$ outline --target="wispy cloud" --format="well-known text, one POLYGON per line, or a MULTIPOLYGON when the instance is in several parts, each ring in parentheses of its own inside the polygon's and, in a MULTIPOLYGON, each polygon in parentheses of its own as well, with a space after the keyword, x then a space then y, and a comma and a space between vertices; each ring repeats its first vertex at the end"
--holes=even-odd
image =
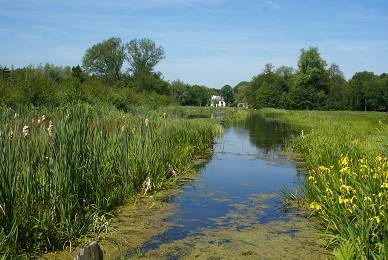
POLYGON ((270 9, 274 10, 278 10, 281 9, 281 6, 274 1, 268 0, 264 0, 260 1, 266 6, 264 7, 270 9))

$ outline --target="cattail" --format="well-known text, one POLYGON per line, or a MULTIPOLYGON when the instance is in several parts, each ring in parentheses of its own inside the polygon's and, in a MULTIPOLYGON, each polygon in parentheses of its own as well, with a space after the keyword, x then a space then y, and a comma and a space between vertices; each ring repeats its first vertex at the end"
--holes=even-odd
POLYGON ((166 113, 163 113, 163 117, 165 120, 166 116, 166 113))
POLYGON ((16 118, 20 115, 19 114, 15 112, 14 117, 15 118, 16 118))
POLYGON ((145 195, 150 191, 151 187, 151 180, 149 176, 148 176, 144 182, 143 183, 143 187, 144 195, 145 195))
POLYGON ((125 126, 122 126, 121 128, 121 132, 124 132, 125 130, 125 126))
POLYGON ((14 134, 12 130, 8 133, 8 138, 11 139, 13 138, 13 134, 14 134))
POLYGON ((26 124, 23 128, 22 132, 23 132, 24 137, 28 137, 27 136, 29 132, 29 128, 26 124))
POLYGON ((145 126, 148 127, 149 127, 149 119, 147 119, 149 118, 145 119, 145 126))
POLYGON ((45 114, 44 116, 43 114, 42 119, 41 121, 44 122, 45 120, 45 114))
POLYGON ((47 128, 48 134, 51 138, 53 134, 53 125, 51 119, 49 122, 49 127, 47 128))

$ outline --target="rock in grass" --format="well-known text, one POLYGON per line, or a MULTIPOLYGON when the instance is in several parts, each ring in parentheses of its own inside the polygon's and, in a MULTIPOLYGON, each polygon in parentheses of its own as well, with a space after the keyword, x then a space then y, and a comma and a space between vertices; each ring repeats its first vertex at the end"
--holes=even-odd
POLYGON ((103 253, 98 243, 98 241, 94 241, 92 242, 82 246, 81 247, 78 253, 75 257, 74 260, 103 260, 103 253))

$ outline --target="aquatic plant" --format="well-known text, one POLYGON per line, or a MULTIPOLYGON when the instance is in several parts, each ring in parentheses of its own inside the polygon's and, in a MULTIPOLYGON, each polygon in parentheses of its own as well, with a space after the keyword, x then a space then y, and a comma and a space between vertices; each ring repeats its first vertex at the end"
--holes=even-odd
POLYGON ((316 215, 323 220, 333 242, 337 242, 341 244, 341 249, 337 249, 337 254, 348 255, 355 259, 385 259, 388 255, 388 212, 387 208, 388 190, 388 160, 379 156, 371 160, 365 159, 361 159, 355 160, 345 155, 340 158, 338 164, 329 167, 321 166, 310 172, 305 184, 306 186, 305 200, 310 206, 311 214, 316 215))
POLYGON ((311 214, 320 218, 329 236, 331 245, 336 247, 333 254, 342 259, 385 259, 388 255, 388 239, 386 203, 386 188, 388 180, 387 155, 388 132, 387 117, 385 113, 337 111, 330 112, 318 111, 293 111, 266 109, 259 112, 268 117, 277 117, 289 122, 295 127, 304 131, 299 135, 295 136, 289 145, 293 151, 304 155, 311 173, 305 178, 302 189, 305 193, 301 196, 306 208, 310 210, 311 214))
POLYGON ((177 116, 169 113, 168 108, 165 112, 141 110, 144 114, 123 114, 109 107, 95 107, 83 103, 66 106, 50 111, 44 116, 36 116, 37 110, 22 109, 18 112, 5 108, 0 109, 0 254, 12 258, 44 251, 67 248, 71 251, 80 235, 94 231, 98 233, 110 229, 105 219, 115 207, 120 204, 129 196, 137 194, 149 194, 165 188, 166 183, 173 181, 190 170, 191 162, 195 157, 209 149, 216 133, 215 121, 207 120, 183 120, 177 116))

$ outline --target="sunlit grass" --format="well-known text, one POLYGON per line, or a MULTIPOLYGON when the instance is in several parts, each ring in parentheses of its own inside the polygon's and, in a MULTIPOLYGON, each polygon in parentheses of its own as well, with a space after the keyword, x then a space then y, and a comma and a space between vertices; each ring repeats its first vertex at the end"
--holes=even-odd
POLYGON ((192 160, 211 147, 214 136, 222 133, 222 128, 210 120, 184 120, 180 115, 186 113, 180 109, 168 108, 161 110, 148 110, 142 107, 136 112, 125 114, 109 107, 96 108, 85 104, 75 104, 49 111, 44 115, 38 115, 39 111, 28 109, 16 111, 0 107, 0 253, 8 258, 51 250, 68 248, 69 251, 76 246, 77 238, 88 232, 101 232, 109 227, 103 221, 116 206, 121 204, 127 197, 136 194, 148 195, 165 188, 166 184, 177 180, 191 169, 192 160))
POLYGON ((388 137, 388 116, 384 113, 301 111, 293 111, 266 109, 259 112, 268 117, 273 116, 279 117, 289 122, 301 130, 300 134, 294 138, 290 144, 294 152, 304 154, 306 159, 309 163, 310 171, 304 182, 304 193, 302 197, 307 209, 321 219, 329 237, 332 245, 338 247, 334 251, 335 256, 340 259, 385 259, 388 255, 388 227, 387 223, 388 175, 387 149, 388 137))

